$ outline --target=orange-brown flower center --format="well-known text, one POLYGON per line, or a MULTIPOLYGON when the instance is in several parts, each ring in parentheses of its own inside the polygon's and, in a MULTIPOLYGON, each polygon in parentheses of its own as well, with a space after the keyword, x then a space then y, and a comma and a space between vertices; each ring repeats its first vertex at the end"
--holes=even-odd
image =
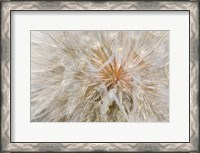
POLYGON ((113 62, 110 63, 106 66, 100 71, 100 76, 103 81, 105 84, 108 90, 112 89, 117 83, 125 79, 125 73, 126 73, 121 65, 119 65, 116 61, 116 59, 114 59, 113 62))

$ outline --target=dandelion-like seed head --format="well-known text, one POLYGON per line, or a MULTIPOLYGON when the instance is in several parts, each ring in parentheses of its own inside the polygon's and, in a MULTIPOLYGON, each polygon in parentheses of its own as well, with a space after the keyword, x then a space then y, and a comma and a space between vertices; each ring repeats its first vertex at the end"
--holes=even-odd
POLYGON ((168 31, 35 31, 32 32, 31 45, 32 50, 31 55, 31 117, 32 121, 45 121, 86 122, 119 122, 123 121, 130 122, 149 122, 168 121, 169 116, 168 95, 169 82, 168 81, 168 54, 169 50, 168 41, 168 31))

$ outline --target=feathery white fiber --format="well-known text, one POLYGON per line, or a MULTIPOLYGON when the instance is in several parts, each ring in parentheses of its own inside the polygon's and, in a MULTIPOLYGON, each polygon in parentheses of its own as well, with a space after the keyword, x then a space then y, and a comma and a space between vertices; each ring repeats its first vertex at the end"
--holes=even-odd
POLYGON ((31 121, 42 122, 164 122, 169 121, 169 31, 31 31, 31 121))

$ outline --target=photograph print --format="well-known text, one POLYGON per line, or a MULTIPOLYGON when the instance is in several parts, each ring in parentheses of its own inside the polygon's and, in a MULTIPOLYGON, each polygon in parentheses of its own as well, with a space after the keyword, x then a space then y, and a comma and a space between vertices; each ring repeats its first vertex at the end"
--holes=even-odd
POLYGON ((31 95, 30 103, 31 109, 31 122, 169 122, 169 31, 119 31, 121 30, 111 31, 103 30, 89 31, 85 30, 81 31, 37 31, 33 30, 31 33, 31 95))

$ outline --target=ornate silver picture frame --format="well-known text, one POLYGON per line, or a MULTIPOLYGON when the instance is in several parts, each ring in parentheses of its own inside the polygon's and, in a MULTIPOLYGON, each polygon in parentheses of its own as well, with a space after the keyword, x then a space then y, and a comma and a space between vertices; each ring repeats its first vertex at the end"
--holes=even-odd
MULTIPOLYGON (((158 152, 199 152, 199 80, 199 54, 200 50, 199 39, 199 30, 200 2, 195 0, 187 1, 154 1, 150 2, 146 1, 103 1, 99 2, 93 1, 39 1, 10 1, 4 0, 0 2, 1 6, 1 141, 0 152, 41 152, 52 151, 56 152, 79 151, 114 151, 141 152, 145 151, 158 152), (179 138, 184 138, 182 139, 178 139, 159 141, 147 139, 147 141, 143 140, 134 140, 130 138, 123 138, 130 134, 125 132, 119 135, 119 139, 115 140, 109 139, 104 141, 100 138, 93 138, 93 140, 85 140, 76 138, 75 142, 72 135, 72 140, 64 141, 64 138, 60 141, 51 137, 49 141, 44 141, 49 138, 39 140, 24 137, 29 134, 29 131, 23 131, 23 125, 21 121, 15 119, 17 111, 15 111, 15 107, 20 108, 15 100, 16 94, 16 90, 20 90, 15 78, 14 80, 13 77, 16 73, 15 61, 15 55, 22 59, 23 54, 16 54, 15 49, 18 40, 22 38, 14 38, 14 27, 20 17, 18 18, 13 17, 16 12, 26 14, 26 17, 30 16, 35 13, 44 12, 51 12, 50 16, 57 12, 71 12, 86 12, 89 14, 96 14, 93 12, 113 12, 110 14, 124 14, 121 12, 141 12, 140 16, 145 16, 145 14, 164 12, 178 13, 177 18, 181 17, 181 12, 183 12, 189 16, 180 20, 187 20, 188 25, 186 29, 188 32, 183 32, 183 37, 188 36, 187 40, 185 44, 188 50, 187 59, 181 60, 182 56, 182 50, 177 51, 180 55, 179 59, 184 63, 188 63, 188 67, 187 71, 183 66, 182 70, 174 69, 181 72, 188 71, 188 75, 186 77, 190 81, 182 83, 189 87, 187 95, 188 99, 182 99, 186 102, 183 107, 186 106, 188 111, 184 112, 188 118, 186 125, 188 125, 182 129, 186 129, 186 135, 185 131, 177 128, 172 135, 182 131, 183 137, 180 132, 179 138), (21 134, 24 138, 19 138, 21 134)), ((31 44, 31 31, 28 32, 28 41, 24 41, 24 46, 31 44)), ((30 107, 22 107, 20 111, 25 113, 25 109, 30 111, 30 107)), ((168 117, 166 123, 161 123, 166 124, 173 122, 173 116, 171 115, 168 123, 168 117)), ((28 20, 21 20, 20 25, 28 23, 28 20)), ((31 114, 30 114, 28 123, 37 125, 37 123, 31 123, 31 114)), ((103 135, 107 135, 106 131, 98 131, 103 135)), ((88 125, 94 126, 94 123, 83 123, 88 125)), ((169 107, 172 106, 173 101, 169 101, 169 107)), ((109 125, 110 123, 105 122, 100 125, 109 125)), ((143 125, 139 123, 133 123, 142 127, 143 125)), ((25 51, 24 53, 30 52, 31 48, 25 51)), ((30 106, 30 101, 28 101, 26 106, 30 106)), ((116 129, 120 123, 114 125, 116 129)), ((122 124, 128 128, 129 124, 122 124)), ((20 86, 24 86, 27 82, 26 81, 20 86)), ((52 124, 42 122, 39 124, 52 124)), ((177 84, 176 86, 181 86, 181 84, 177 84)), ((150 124, 159 124, 155 122, 150 124)), ((77 126, 82 125, 74 123, 77 126)), ((40 29, 31 29, 34 30, 42 30, 40 29)), ((185 118, 181 118, 178 113, 179 119, 185 118)), ((179 76, 180 80, 183 76, 179 76)), ((173 111, 169 110, 169 114, 173 111)), ((173 95, 170 92, 169 96, 173 95)), ((72 30, 66 28, 65 30, 72 30)), ((168 29, 162 28, 165 30, 170 30, 168 29)), ((40 131, 33 131, 36 133, 40 131)), ((163 14, 161 13, 161 19, 163 14)), ((89 24, 93 21, 89 21, 89 24)), ((177 41, 179 44, 181 41, 177 41)), ((177 110, 182 108, 176 108, 177 110)), ((181 90, 176 92, 181 92, 181 90)), ((142 133, 140 133, 142 138, 142 133)))

